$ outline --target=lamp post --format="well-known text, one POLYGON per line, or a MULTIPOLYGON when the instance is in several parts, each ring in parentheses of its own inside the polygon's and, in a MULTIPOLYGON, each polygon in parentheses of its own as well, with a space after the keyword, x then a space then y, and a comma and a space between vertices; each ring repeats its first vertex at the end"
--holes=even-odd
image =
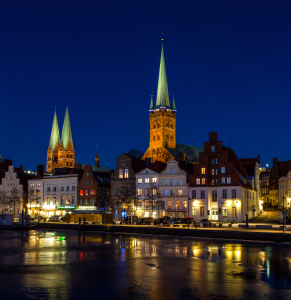
POLYGON ((237 208, 238 200, 236 200, 236 225, 237 223, 237 208))
POLYGON ((189 196, 188 199, 188 230, 189 228, 190 222, 189 211, 191 198, 189 196))
POLYGON ((283 234, 285 230, 285 214, 284 203, 285 197, 283 193, 283 234))

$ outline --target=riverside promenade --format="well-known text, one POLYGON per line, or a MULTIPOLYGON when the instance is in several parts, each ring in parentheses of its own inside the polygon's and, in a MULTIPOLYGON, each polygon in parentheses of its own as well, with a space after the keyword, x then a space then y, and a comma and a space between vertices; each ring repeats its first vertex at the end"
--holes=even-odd
MULTIPOLYGON (((210 238, 223 239, 238 240, 261 241, 267 241, 287 243, 291 243, 291 230, 286 230, 284 234, 279 226, 273 229, 267 228, 252 228, 238 227, 239 224, 233 224, 233 227, 193 227, 188 229, 187 227, 172 227, 149 225, 105 225, 87 224, 85 225, 61 223, 49 223, 41 222, 37 224, 37 228, 52 230, 67 230, 92 231, 102 232, 121 233, 141 234, 148 235, 175 236, 199 238, 210 238)), ((263 226, 265 225, 261 224, 259 225, 263 226)))

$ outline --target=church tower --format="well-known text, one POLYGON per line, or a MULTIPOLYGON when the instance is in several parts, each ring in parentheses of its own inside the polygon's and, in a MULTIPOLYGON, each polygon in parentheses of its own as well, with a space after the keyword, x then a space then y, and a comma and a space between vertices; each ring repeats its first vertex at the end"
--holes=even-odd
POLYGON ((49 146, 47 154, 47 172, 52 172, 53 169, 57 167, 58 167, 58 153, 60 141, 59 129, 58 124, 56 112, 56 109, 55 111, 53 121, 49 146))
POLYGON ((165 149, 167 148, 176 149, 176 108, 174 99, 173 97, 172 107, 170 104, 167 81, 166 70, 163 46, 162 45, 160 64, 158 84, 156 103, 155 108, 153 101, 153 94, 151 97, 151 101, 149 113, 150 121, 150 142, 149 147, 142 159, 151 158, 151 162, 155 162, 157 160, 166 162, 174 157, 165 149))
POLYGON ((60 141, 59 154, 58 161, 59 167, 63 167, 74 168, 75 160, 75 152, 74 150, 72 136, 70 122, 68 109, 67 105, 62 131, 61 142, 60 141))
POLYGON ((75 152, 73 146, 72 136, 70 123, 69 116, 68 107, 67 107, 64 121, 63 126, 61 140, 60 137, 58 124, 56 112, 55 110, 49 146, 47 154, 47 172, 52 172, 54 168, 59 168, 64 167, 73 168, 75 163, 75 152))

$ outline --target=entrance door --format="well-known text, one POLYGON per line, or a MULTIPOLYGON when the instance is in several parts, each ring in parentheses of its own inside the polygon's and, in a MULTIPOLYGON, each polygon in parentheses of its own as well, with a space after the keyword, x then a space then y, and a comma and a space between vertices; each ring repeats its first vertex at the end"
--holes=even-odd
POLYGON ((211 219, 214 220, 218 220, 218 208, 212 208, 211 211, 211 219))

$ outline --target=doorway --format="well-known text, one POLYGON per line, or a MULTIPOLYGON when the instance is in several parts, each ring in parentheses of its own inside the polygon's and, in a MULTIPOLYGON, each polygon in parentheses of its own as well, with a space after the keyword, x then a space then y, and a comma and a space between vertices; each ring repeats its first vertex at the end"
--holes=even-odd
POLYGON ((212 208, 211 211, 211 219, 214 220, 218 220, 218 208, 212 208))

